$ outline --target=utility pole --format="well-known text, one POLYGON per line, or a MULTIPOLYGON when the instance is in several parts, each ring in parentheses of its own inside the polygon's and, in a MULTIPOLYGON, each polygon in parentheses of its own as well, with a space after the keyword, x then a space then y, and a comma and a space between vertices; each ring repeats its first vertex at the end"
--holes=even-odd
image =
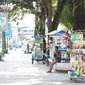
POLYGON ((4 55, 4 49, 6 46, 5 37, 4 26, 5 28, 4 23, 4 17, 5 17, 3 8, 0 8, 0 18, 1 16, 0 23, 0 31, 2 31, 2 55, 4 55), (2 21, 3 19, 3 23, 2 21))
POLYGON ((6 32, 2 31, 2 55, 4 55, 4 50, 6 47, 5 37, 5 33, 6 32))
POLYGON ((6 11, 6 0, 4 0, 4 9, 3 7, 1 12, 3 12, 1 14, 5 17, 1 17, 5 19, 3 19, 4 21, 5 22, 1 24, 3 24, 2 28, 3 26, 2 35, 2 55, 4 55, 4 49, 6 49, 6 45, 5 36, 5 30, 3 30, 7 28, 6 27, 7 22, 6 24, 7 19, 6 16, 7 18, 6 11))

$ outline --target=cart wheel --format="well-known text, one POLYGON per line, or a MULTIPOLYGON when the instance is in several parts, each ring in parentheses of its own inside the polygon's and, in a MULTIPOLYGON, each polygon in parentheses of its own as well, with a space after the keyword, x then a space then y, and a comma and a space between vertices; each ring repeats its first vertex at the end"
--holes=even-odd
POLYGON ((85 79, 80 79, 83 80, 85 79))
POLYGON ((32 65, 34 63, 34 59, 32 59, 32 65))
POLYGON ((39 63, 39 60, 37 60, 37 63, 39 63))
POLYGON ((69 79, 72 80, 72 78, 69 79))

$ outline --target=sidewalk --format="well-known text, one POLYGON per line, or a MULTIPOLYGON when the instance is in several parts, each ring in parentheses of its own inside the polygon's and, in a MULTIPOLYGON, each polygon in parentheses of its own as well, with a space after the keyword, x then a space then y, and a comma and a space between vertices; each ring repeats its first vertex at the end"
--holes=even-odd
MULTIPOLYGON (((44 65, 41 63, 36 63, 36 62, 33 64, 31 64, 31 56, 33 55, 29 54, 24 54, 24 52, 20 50, 15 50, 17 51, 12 50, 14 51, 9 51, 9 55, 8 53, 4 58, 4 61, 1 61, 0 64, 0 85, 48 85, 46 84, 51 85, 61 85, 59 84, 63 85, 66 84, 64 85, 69 85, 73 84, 74 85, 78 85, 78 83, 76 84, 72 81, 70 81, 67 77, 67 73, 55 73, 57 72, 50 73, 46 73, 47 69, 48 71, 48 66, 44 65)), ((81 81, 83 82, 79 83, 79 85, 84 85, 85 81, 81 81)))

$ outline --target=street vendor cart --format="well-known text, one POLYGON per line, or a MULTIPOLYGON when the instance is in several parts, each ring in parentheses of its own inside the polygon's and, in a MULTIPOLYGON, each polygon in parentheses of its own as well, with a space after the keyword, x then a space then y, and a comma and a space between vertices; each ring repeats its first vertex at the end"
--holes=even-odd
POLYGON ((34 39, 34 43, 32 51, 32 65, 34 62, 34 60, 38 62, 41 61, 43 61, 43 38, 39 36, 35 36, 34 39))
POLYGON ((80 50, 78 52, 78 50, 72 53, 71 61, 70 62, 72 67, 72 71, 68 71, 68 77, 70 80, 74 80, 75 81, 81 79, 81 80, 85 79, 85 54, 82 54, 80 50))

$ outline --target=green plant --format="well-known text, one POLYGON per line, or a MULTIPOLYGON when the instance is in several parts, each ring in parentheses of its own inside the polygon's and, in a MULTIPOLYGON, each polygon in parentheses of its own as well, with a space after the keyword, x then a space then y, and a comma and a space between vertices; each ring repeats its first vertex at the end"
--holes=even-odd
POLYGON ((0 51, 0 62, 2 59, 2 53, 0 51))
POLYGON ((4 49, 4 53, 8 53, 8 49, 4 49))
POLYGON ((0 57, 2 57, 2 53, 0 53, 0 57))

